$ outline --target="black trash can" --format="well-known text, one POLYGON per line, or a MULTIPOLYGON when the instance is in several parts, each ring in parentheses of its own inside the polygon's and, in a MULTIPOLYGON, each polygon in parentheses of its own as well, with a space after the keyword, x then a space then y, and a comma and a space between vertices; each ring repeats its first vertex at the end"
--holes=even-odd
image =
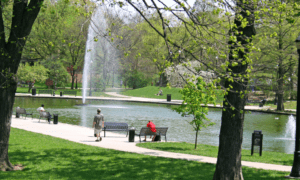
POLYGON ((171 94, 167 94, 167 101, 171 101, 171 94))
POLYGON ((128 139, 129 137, 129 142, 134 142, 135 134, 135 130, 137 130, 133 127, 129 129, 129 134, 128 139))
POLYGON ((161 141, 161 136, 160 135, 156 135, 156 136, 154 140, 155 141, 161 141))
POLYGON ((36 95, 36 89, 34 89, 36 88, 32 89, 32 95, 36 95))
POLYGON ((16 118, 19 118, 20 116, 20 114, 18 113, 16 113, 16 118))
POLYGON ((58 124, 58 114, 53 114, 53 124, 58 124))
POLYGON ((61 90, 60 92, 60 96, 64 95, 63 94, 61 90))

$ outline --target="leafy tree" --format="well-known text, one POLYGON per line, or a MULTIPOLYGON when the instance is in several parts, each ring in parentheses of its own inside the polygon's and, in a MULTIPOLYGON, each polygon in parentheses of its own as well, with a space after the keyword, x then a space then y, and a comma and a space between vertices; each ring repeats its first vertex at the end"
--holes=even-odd
POLYGON ((17 87, 16 76, 21 58, 23 49, 25 45, 27 39, 31 31, 34 22, 43 4, 43 0, 33 0, 29 1, 1 1, 0 22, 0 84, 0 110, 1 108, 0 115, 0 170, 13 170, 14 168, 12 164, 10 163, 8 155, 8 148, 10 132, 10 127, 14 101, 16 89, 17 87))
MULTIPOLYGON (((287 78, 292 79, 295 74, 295 69, 297 61, 298 56, 295 49, 294 45, 295 37, 297 37, 297 29, 299 25, 299 17, 294 15, 299 11, 294 8, 293 1, 279 1, 268 1, 264 2, 266 7, 263 10, 261 14, 261 21, 264 23, 258 23, 258 34, 257 41, 260 40, 260 41, 256 46, 260 48, 260 52, 255 53, 254 63, 253 78, 257 79, 261 82, 268 80, 273 80, 274 89, 276 93, 276 97, 278 97, 277 110, 282 111, 284 110, 284 85, 287 78), (267 7, 273 7, 268 9, 267 7)), ((265 88, 261 86, 262 90, 265 88)))
POLYGON ((149 82, 150 81, 146 78, 145 78, 144 74, 136 70, 134 70, 127 78, 127 84, 128 86, 133 88, 134 89, 141 88, 147 86, 147 85, 149 82))
POLYGON ((203 127, 205 128, 209 126, 216 124, 211 122, 210 121, 206 116, 207 115, 209 110, 207 106, 210 103, 214 103, 212 104, 216 105, 215 100, 216 102, 215 88, 214 83, 210 83, 206 84, 202 77, 198 77, 196 81, 196 83, 192 82, 188 82, 183 89, 180 90, 180 92, 183 96, 182 95, 183 101, 179 108, 175 108, 176 111, 182 115, 182 117, 186 116, 187 115, 193 115, 193 120, 188 123, 194 127, 192 128, 196 131, 195 142, 195 150, 197 147, 197 141, 198 133, 203 127))
POLYGON ((61 85, 59 86, 64 86, 65 84, 69 82, 70 76, 70 75, 67 71, 65 67, 64 67, 62 62, 56 57, 51 57, 53 58, 48 59, 44 62, 44 66, 48 69, 49 69, 48 73, 48 77, 52 80, 53 80, 54 84, 54 89, 56 89, 56 87, 59 83, 61 85))
MULTIPOLYGON (((127 3, 134 8, 159 35, 164 38, 170 57, 170 61, 174 62, 179 57, 179 49, 187 58, 181 59, 183 64, 187 65, 192 59, 201 62, 203 66, 214 71, 221 79, 224 79, 224 89, 226 92, 224 96, 222 116, 222 121, 220 133, 220 141, 218 157, 215 173, 213 179, 217 180, 224 179, 231 179, 238 180, 243 179, 241 161, 241 147, 243 135, 244 110, 246 89, 248 82, 251 61, 249 55, 253 48, 252 39, 256 34, 254 26, 257 4, 255 0, 218 1, 218 7, 209 12, 205 12, 196 14, 191 8, 186 1, 177 0, 173 0, 174 6, 169 7, 161 1, 144 1, 140 2, 138 1, 126 0, 127 3), (171 13, 181 23, 174 23, 183 25, 187 31, 186 36, 179 41, 172 38, 173 22, 167 20, 164 12, 171 13), (161 30, 155 27, 149 20, 144 10, 148 10, 153 9, 159 14, 161 26, 161 30), (212 57, 217 55, 224 63, 220 63, 221 70, 214 66, 212 57), (208 21, 207 14, 214 14, 222 17, 213 21, 208 21)), ((192 71, 197 75, 200 69, 196 69, 192 71)))
POLYGON ((47 78, 47 73, 48 71, 44 66, 37 64, 33 66, 31 66, 28 64, 25 65, 21 65, 18 69, 17 75, 18 79, 18 80, 25 81, 29 81, 29 87, 28 91, 29 93, 32 88, 32 85, 35 81, 40 82, 45 81, 47 78))

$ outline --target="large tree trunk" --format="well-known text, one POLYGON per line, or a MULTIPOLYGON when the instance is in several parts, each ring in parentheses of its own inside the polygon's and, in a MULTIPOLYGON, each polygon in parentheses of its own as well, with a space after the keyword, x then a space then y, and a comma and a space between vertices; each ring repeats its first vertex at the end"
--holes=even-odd
MULTIPOLYGON (((0 170, 11 170, 13 169, 12 165, 9 160, 8 155, 8 147, 10 131, 11 120, 12 112, 17 84, 15 78, 18 68, 22 54, 22 51, 25 45, 26 39, 30 33, 33 24, 36 18, 43 3, 43 0, 32 0, 30 1, 14 1, 13 7, 13 11, 12 15, 10 32, 8 40, 5 36, 4 24, 3 13, 1 8, 0 11, 0 73, 0 95, 0 166, 0 170)), ((0 5, 3 6, 2 1, 0 5)))
POLYGON ((17 86, 16 82, 11 81, 8 87, 6 88, 0 88, 0 110, 1 108, 0 115, 0 165, 0 170, 5 171, 9 170, 13 170, 13 167, 9 160, 8 155, 9 138, 10 134, 11 116, 12 116, 15 94, 17 86))
POLYGON ((229 61, 230 63, 227 69, 227 72, 230 78, 225 78, 225 89, 229 88, 228 93, 224 97, 221 126, 219 141, 219 150, 215 173, 213 179, 216 180, 243 180, 241 161, 241 154, 243 135, 244 113, 244 109, 246 97, 245 92, 248 80, 246 71, 248 64, 246 61, 247 55, 249 51, 246 46, 252 41, 252 36, 256 35, 254 27, 253 4, 250 0, 249 4, 241 0, 237 0, 237 6, 239 9, 236 13, 236 17, 240 15, 248 20, 248 24, 245 28, 241 27, 241 22, 237 17, 234 22, 238 27, 229 32, 237 37, 237 42, 230 41, 228 44, 230 48, 229 61), (233 52, 238 51, 238 57, 234 59, 233 52), (245 10, 247 10, 251 13, 248 16, 245 10), (243 78, 237 78, 240 74, 243 78), (244 51, 238 49, 240 48, 244 49, 244 51), (237 45, 240 41, 241 45, 237 45), (239 32, 239 35, 234 33, 239 32), (238 64, 233 64, 233 62, 238 64), (243 64, 242 61, 245 61, 243 64))

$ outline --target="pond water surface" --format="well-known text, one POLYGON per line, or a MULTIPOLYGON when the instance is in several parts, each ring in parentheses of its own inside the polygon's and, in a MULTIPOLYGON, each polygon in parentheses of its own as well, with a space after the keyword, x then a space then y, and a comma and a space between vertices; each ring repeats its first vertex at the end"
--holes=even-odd
MULTIPOLYGON (((114 101, 90 100, 87 101, 86 106, 78 106, 81 102, 81 100, 69 99, 47 98, 17 97, 15 99, 14 110, 17 106, 24 108, 29 112, 34 112, 34 117, 38 118, 38 113, 36 110, 41 104, 45 104, 45 110, 50 112, 59 114, 59 122, 83 126, 88 127, 92 127, 93 118, 96 113, 96 108, 101 108, 106 122, 125 122, 134 127, 138 130, 142 127, 146 126, 148 120, 152 120, 158 127, 169 127, 167 138, 168 141, 178 141, 194 143, 195 141, 195 131, 193 131, 192 126, 188 123, 193 117, 183 117, 171 109, 177 106, 175 105, 169 105, 146 103, 138 103, 114 101)), ((288 129, 288 122, 290 117, 286 115, 269 114, 253 112, 246 114, 244 126, 244 130, 243 149, 251 149, 251 137, 254 130, 262 130, 263 136, 263 151, 274 151, 292 154, 294 153, 294 143, 295 141, 290 133, 294 131, 288 129)), ((198 143, 218 146, 219 142, 219 134, 221 122, 221 109, 211 108, 208 115, 209 119, 216 124, 207 128, 203 128, 199 134, 198 139, 198 143)))

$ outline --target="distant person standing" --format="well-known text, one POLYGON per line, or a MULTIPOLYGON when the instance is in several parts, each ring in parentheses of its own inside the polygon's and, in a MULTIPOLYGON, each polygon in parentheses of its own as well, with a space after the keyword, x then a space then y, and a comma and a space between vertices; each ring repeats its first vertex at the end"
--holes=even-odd
POLYGON ((94 135, 95 133, 97 137, 96 142, 98 142, 102 140, 102 137, 101 139, 100 134, 102 130, 103 127, 104 129, 104 118, 103 114, 99 114, 101 113, 101 109, 99 107, 97 110, 97 115, 94 116, 94 120, 93 125, 92 127, 96 128, 94 130, 94 135))
POLYGON ((120 86, 122 89, 123 82, 124 81, 120 80, 120 86))

